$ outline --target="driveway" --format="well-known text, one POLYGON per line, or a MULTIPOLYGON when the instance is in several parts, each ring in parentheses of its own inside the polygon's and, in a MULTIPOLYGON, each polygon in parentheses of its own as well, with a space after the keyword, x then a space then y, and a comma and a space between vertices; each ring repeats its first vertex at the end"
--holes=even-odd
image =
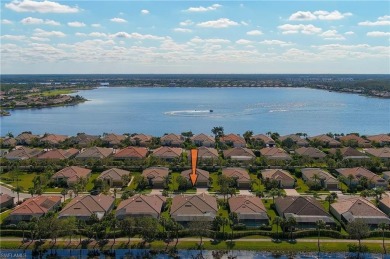
POLYGON ((239 190, 239 194, 242 195, 250 196, 254 196, 254 194, 248 190, 239 190))
POLYGON ((196 195, 197 194, 205 193, 208 194, 208 188, 200 188, 198 187, 196 191, 196 195))
POLYGON ((154 195, 162 195, 162 193, 163 189, 152 189, 151 193, 149 194, 154 195))
POLYGON ((287 196, 300 196, 300 194, 294 189, 284 189, 285 192, 287 196))

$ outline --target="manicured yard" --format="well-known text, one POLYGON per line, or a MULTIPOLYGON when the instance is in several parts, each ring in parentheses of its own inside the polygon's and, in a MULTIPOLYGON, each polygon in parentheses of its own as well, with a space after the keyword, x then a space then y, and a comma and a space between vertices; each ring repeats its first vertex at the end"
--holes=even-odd
MULTIPOLYGON (((278 216, 275 210, 271 209, 272 201, 272 199, 263 199, 263 203, 265 206, 267 210, 267 212, 269 219, 270 224, 272 224, 273 219, 277 216, 278 216)), ((272 225, 272 231, 275 232, 277 231, 277 227, 276 225, 272 225)), ((279 231, 280 233, 281 229, 279 226, 279 231)))
POLYGON ((309 188, 304 182, 301 178, 298 178, 294 176, 295 180, 296 178, 296 183, 297 187, 296 188, 297 192, 301 193, 305 193, 305 192, 309 191, 309 188))
POLYGON ((12 175, 15 173, 13 172, 9 172, 1 174, 1 178, 0 178, 2 182, 9 184, 15 187, 17 186, 17 183, 18 183, 19 186, 23 187, 24 191, 27 191, 27 189, 32 187, 34 186, 33 181, 34 177, 37 176, 37 173, 31 173, 23 172, 19 172, 19 176, 18 177, 19 181, 17 182, 16 180, 16 176, 12 175))
POLYGON ((53 96, 63 94, 69 94, 74 92, 73 90, 61 89, 57 89, 59 90, 55 90, 45 91, 41 93, 44 96, 53 96))
POLYGON ((253 183, 252 186, 252 192, 256 193, 257 192, 264 192, 265 190, 265 186, 262 184, 260 178, 259 180, 255 174, 250 174, 250 177, 253 183))
POLYGON ((210 173, 210 178, 212 178, 212 184, 210 189, 209 190, 209 191, 214 192, 220 191, 219 190, 220 188, 218 184, 218 173, 210 173))
POLYGON ((176 182, 176 178, 181 174, 177 172, 174 172, 170 174, 171 180, 170 178, 170 183, 168 184, 169 190, 170 191, 177 191, 178 189, 178 183, 176 182))
POLYGON ((86 190, 89 191, 91 191, 93 189, 94 185, 93 181, 101 174, 98 173, 95 173, 91 174, 91 175, 86 186, 86 190))
POLYGON ((3 220, 8 217, 8 216, 11 212, 13 210, 10 209, 6 211, 4 211, 4 212, 0 214, 0 224, 2 224, 3 220))
MULTIPOLYGON (((229 214, 227 209, 223 209, 221 206, 218 211, 218 215, 219 215, 228 219, 229 218, 229 214)), ((229 223, 228 225, 225 225, 225 233, 229 233, 231 232, 231 228, 229 223)), ((222 233, 223 228, 221 225, 220 230, 222 233)))

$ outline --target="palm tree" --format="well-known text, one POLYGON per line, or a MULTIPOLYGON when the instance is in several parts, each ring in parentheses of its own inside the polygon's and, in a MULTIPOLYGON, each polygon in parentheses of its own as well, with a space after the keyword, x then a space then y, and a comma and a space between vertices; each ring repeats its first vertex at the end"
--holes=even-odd
POLYGON ((230 221, 231 225, 231 242, 232 242, 234 230, 234 226, 238 221, 238 216, 236 212, 232 212, 230 213, 229 214, 229 218, 231 222, 230 221))
POLYGON ((318 252, 320 252, 320 237, 321 229, 325 228, 326 225, 324 221, 322 220, 318 220, 316 223, 317 228, 318 232, 318 252))
POLYGON ((351 174, 350 173, 347 177, 347 178, 349 181, 349 189, 351 189, 352 181, 355 177, 351 174))
POLYGON ((249 131, 246 131, 243 135, 244 138, 247 144, 251 144, 251 139, 253 135, 253 131, 247 130, 249 131))
POLYGON ((272 224, 276 224, 277 230, 276 228, 277 232, 277 240, 279 240, 279 227, 281 223, 282 219, 281 217, 277 216, 273 219, 272 224))
POLYGON ((282 195, 282 191, 281 190, 277 188, 274 188, 270 190, 269 194, 272 196, 273 200, 273 204, 275 204, 274 198, 276 197, 274 196, 278 196, 278 197, 282 195))
POLYGON ((23 242, 25 238, 24 239, 25 235, 25 231, 28 227, 28 224, 24 221, 20 221, 17 225, 18 229, 22 230, 22 236, 23 234, 22 241, 23 242))
POLYGON ((311 178, 313 179, 315 187, 317 187, 317 181, 320 180, 320 176, 316 173, 315 172, 311 178))
MULTIPOLYGON (((123 232, 126 233, 126 234, 128 238, 128 244, 130 244, 130 239, 131 237, 134 233, 136 223, 134 219, 129 217, 120 222, 120 226, 123 232)), ((131 245, 130 246, 131 248, 131 245)))
POLYGON ((12 191, 17 193, 17 198, 19 204, 20 199, 19 195, 21 191, 22 193, 24 189, 22 186, 17 185, 17 186, 12 189, 12 191))
POLYGON ((328 201, 329 204, 328 211, 330 214, 330 208, 331 204, 335 199, 333 195, 331 194, 330 194, 326 196, 325 200, 328 201))
POLYGON ((342 183, 346 181, 346 178, 342 175, 340 174, 337 178, 340 184, 339 187, 340 190, 343 191, 342 188, 342 183))
POLYGON ((111 231, 112 229, 113 231, 113 235, 114 243, 115 245, 116 237, 116 229, 118 225, 118 221, 116 217, 115 218, 115 214, 110 220, 109 223, 111 231))
POLYGON ((63 190, 62 188, 61 195, 63 195, 64 199, 64 201, 65 203, 66 195, 68 192, 68 190, 64 188, 63 190))
POLYGON ((387 224, 383 222, 381 223, 379 223, 378 226, 382 231, 382 238, 383 244, 384 254, 386 254, 385 239, 385 231, 388 227, 388 224, 387 224))
POLYGON ((225 231, 225 226, 229 224, 229 219, 225 217, 221 217, 222 232, 224 237, 225 237, 225 233, 224 229, 225 231))
POLYGON ((35 188, 34 187, 30 187, 29 189, 28 187, 28 192, 31 196, 32 198, 35 193, 35 188))
POLYGON ((291 216, 287 219, 287 223, 290 231, 290 237, 291 241, 293 239, 292 236, 293 230, 294 228, 297 224, 297 222, 295 218, 291 216))

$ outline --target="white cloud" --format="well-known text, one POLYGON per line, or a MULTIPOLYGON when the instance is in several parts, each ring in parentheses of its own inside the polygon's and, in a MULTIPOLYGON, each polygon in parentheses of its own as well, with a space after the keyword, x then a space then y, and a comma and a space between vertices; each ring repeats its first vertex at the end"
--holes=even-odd
POLYGON ((13 24, 13 22, 9 20, 5 19, 2 19, 1 22, 1 24, 8 25, 13 24))
POLYGON ((385 16, 378 17, 377 21, 371 22, 373 21, 369 21, 359 22, 358 25, 363 26, 389 26, 390 24, 390 17, 389 15, 385 15, 385 16))
POLYGON ((269 45, 273 45, 286 46, 293 45, 293 43, 292 42, 288 42, 277 40, 263 40, 265 41, 261 41, 260 44, 269 45))
POLYGON ((67 26, 74 27, 85 27, 86 25, 86 24, 82 22, 74 21, 75 22, 70 22, 66 23, 69 25, 67 26))
POLYGON ((48 38, 36 37, 32 36, 34 37, 30 37, 30 39, 35 41, 46 42, 51 40, 48 38))
POLYGON ((231 26, 235 26, 239 25, 238 23, 227 18, 219 18, 221 19, 209 21, 198 23, 197 26, 207 28, 227 28, 231 26))
POLYGON ((322 29, 311 24, 307 25, 300 24, 296 25, 290 24, 285 24, 277 27, 281 30, 282 30, 282 33, 285 34, 294 34, 298 33, 309 34, 314 34, 319 33, 323 30, 322 29))
POLYGON ((356 34, 352 31, 348 31, 343 34, 347 35, 352 35, 356 34))
POLYGON ((51 25, 57 26, 61 24, 60 23, 53 20, 46 19, 46 20, 41 19, 39 18, 27 17, 23 19, 20 22, 25 25, 36 25, 40 24, 51 25))
POLYGON ((253 36, 262 35, 263 33, 259 30, 254 30, 246 32, 247 35, 253 36))
POLYGON ((352 13, 342 13, 336 10, 331 12, 320 10, 312 12, 308 11, 299 11, 295 13, 292 14, 289 18, 289 20, 294 21, 299 21, 318 20, 316 19, 323 20, 339 20, 352 15, 352 13))
POLYGON ((242 21, 240 23, 245 26, 248 26, 250 24, 246 23, 248 22, 242 21))
POLYGON ((58 31, 46 31, 38 28, 34 30, 34 34, 32 34, 36 37, 63 37, 67 36, 62 32, 58 31))
POLYGON ((338 33, 337 30, 328 30, 319 35, 322 37, 326 40, 345 40, 345 37, 338 33))
POLYGON ((109 35, 109 37, 114 38, 127 38, 141 40, 162 40, 167 39, 166 37, 162 37, 149 34, 131 33, 130 34, 126 32, 117 32, 117 33, 109 35))
POLYGON ((215 38, 203 39, 197 36, 190 40, 190 42, 195 43, 208 43, 219 44, 223 44, 230 43, 230 40, 218 38, 215 38))
POLYGON ((101 27, 101 24, 94 23, 96 24, 91 24, 91 26, 96 28, 101 27))
POLYGON ((108 35, 104 33, 98 32, 92 32, 88 34, 90 37, 107 37, 108 35))
POLYGON ((251 44, 252 42, 253 41, 242 39, 240 39, 236 41, 237 44, 244 45, 251 44))
POLYGON ((374 31, 370 31, 372 32, 368 32, 366 35, 370 37, 388 37, 390 36, 390 32, 374 31))
POLYGON ((141 14, 146 15, 150 14, 150 12, 148 10, 144 9, 142 11, 141 9, 141 14))
POLYGON ((314 20, 318 18, 315 15, 309 11, 299 11, 297 12, 292 14, 289 18, 289 20, 294 20, 292 21, 299 20, 314 20))
POLYGON ((85 37, 88 35, 85 33, 76 32, 75 35, 75 36, 80 37, 85 37))
POLYGON ((174 28, 173 31, 177 32, 188 33, 192 32, 192 30, 191 29, 183 28, 174 28))
POLYGON ((190 12, 204 12, 217 10, 219 8, 223 6, 218 4, 214 4, 208 7, 198 6, 200 7, 191 7, 183 11, 190 12))
POLYGON ((112 22, 121 23, 126 23, 127 21, 126 20, 121 18, 116 17, 109 20, 112 22))
POLYGON ((190 20, 187 20, 179 23, 181 27, 182 26, 189 26, 194 24, 194 22, 190 20))
POLYGON ((71 7, 67 5, 63 5, 56 2, 54 2, 46 0, 42 1, 24 0, 21 1, 17 0, 13 0, 12 2, 5 4, 5 7, 14 11, 19 12, 27 12, 50 13, 76 13, 80 11, 80 10, 77 6, 75 7, 71 7))
POLYGON ((4 35, 0 37, 0 39, 8 40, 21 41, 25 40, 26 38, 26 36, 22 35, 4 35))

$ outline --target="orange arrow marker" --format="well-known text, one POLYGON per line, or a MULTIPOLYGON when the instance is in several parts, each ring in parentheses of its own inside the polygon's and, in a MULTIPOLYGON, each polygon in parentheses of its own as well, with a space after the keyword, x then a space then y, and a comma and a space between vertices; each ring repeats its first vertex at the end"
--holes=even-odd
POLYGON ((193 186, 195 186, 197 178, 198 177, 196 173, 197 162, 198 154, 198 150, 196 149, 192 149, 191 152, 192 171, 190 175, 191 182, 193 186))

